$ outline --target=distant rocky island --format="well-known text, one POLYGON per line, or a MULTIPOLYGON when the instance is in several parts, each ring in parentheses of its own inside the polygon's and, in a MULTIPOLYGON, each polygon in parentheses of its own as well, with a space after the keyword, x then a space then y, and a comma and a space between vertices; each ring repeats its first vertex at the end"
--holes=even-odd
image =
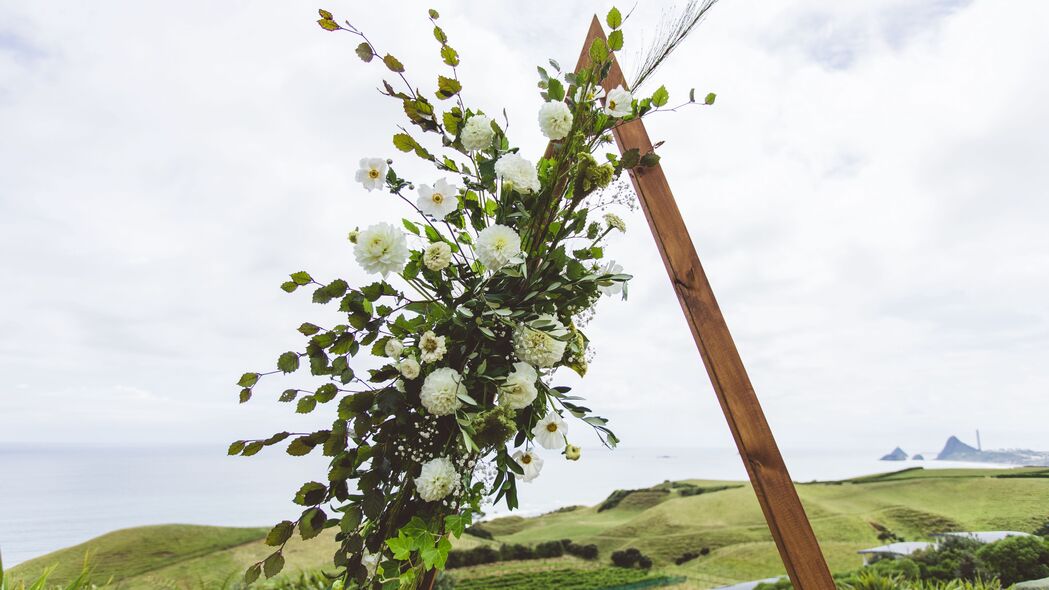
MULTIPOLYGON (((968 445, 952 434, 948 439, 940 452, 934 459, 940 460, 1009 464, 1027 466, 1049 466, 1049 452, 1043 452, 1024 449, 985 450, 968 445)), ((901 447, 897 447, 891 452, 881 457, 882 461, 905 461, 909 456, 901 447)), ((918 454, 910 458, 916 460, 924 460, 924 455, 918 454)))

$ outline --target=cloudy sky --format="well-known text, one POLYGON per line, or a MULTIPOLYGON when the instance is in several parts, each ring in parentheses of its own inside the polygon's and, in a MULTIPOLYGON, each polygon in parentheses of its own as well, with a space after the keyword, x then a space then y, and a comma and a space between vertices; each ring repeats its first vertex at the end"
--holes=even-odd
MULTIPOLYGON (((1049 3, 1038 0, 956 2, 947 0, 795 1, 724 0, 656 76, 676 97, 716 91, 717 106, 655 116, 647 126, 662 148, 664 168, 781 446, 936 450, 948 435, 983 430, 985 446, 1048 448, 1049 330, 1049 76, 1049 3)), ((279 352, 299 346, 295 326, 308 319, 321 323, 332 313, 277 288, 287 273, 305 268, 318 277, 363 280, 345 237, 347 230, 401 214, 395 202, 353 183, 354 163, 363 156, 398 156, 389 142, 400 109, 374 92, 383 72, 358 62, 350 34, 327 34, 315 25, 315 3, 245 0, 226 2, 41 2, 0 1, 0 425, 0 441, 104 444, 223 441, 320 423, 274 401, 279 388, 238 407, 234 382, 245 369, 269 370, 279 352)), ((605 300, 589 332, 598 352, 591 374, 577 389, 612 421, 626 445, 730 446, 732 442, 643 218, 634 211, 610 251, 635 276, 629 302, 605 300)), ((536 124, 535 66, 550 57, 573 64, 591 13, 609 5, 585 1, 497 2, 435 2, 462 63, 466 102, 491 113, 507 108, 515 141, 535 155, 544 145, 536 124)), ((330 0, 324 7, 364 28, 378 46, 397 55, 423 87, 439 62, 422 3, 399 2, 396 16, 346 0, 330 0)), ((645 1, 628 21, 625 67, 631 70, 640 41, 653 38, 662 3, 645 1)), ((407 161, 400 170, 431 174, 407 161)))

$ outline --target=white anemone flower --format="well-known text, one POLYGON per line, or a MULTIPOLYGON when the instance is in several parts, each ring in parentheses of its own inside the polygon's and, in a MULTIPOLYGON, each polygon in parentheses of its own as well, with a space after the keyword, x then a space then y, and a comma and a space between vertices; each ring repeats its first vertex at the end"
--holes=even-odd
POLYGON ((536 385, 538 374, 535 368, 524 362, 515 362, 514 371, 508 375, 504 383, 500 387, 500 403, 516 410, 528 407, 536 399, 538 392, 536 385))
POLYGON ((479 232, 476 242, 475 252, 478 260, 486 267, 491 270, 497 270, 521 253, 521 238, 514 230, 507 226, 499 224, 494 224, 479 232))
POLYGON ((380 222, 360 231, 354 249, 354 255, 359 264, 367 271, 371 273, 381 273, 384 277, 391 272, 399 272, 403 269, 409 255, 408 249, 404 233, 388 223, 380 222))
POLYGON ((420 210, 424 213, 441 220, 458 208, 458 194, 459 188, 445 179, 438 179, 432 187, 426 184, 420 185, 417 190, 419 196, 417 203, 420 210))
POLYGON ((383 187, 387 170, 387 160, 380 158, 362 158, 359 163, 359 168, 356 172, 355 179, 363 185, 366 190, 371 191, 375 189, 380 189, 383 187))
POLYGON ((509 153, 502 156, 495 164, 495 172, 500 179, 519 193, 539 192, 541 186, 535 166, 529 161, 515 153, 509 153))
POLYGON ((447 349, 444 336, 438 336, 432 331, 426 331, 419 340, 420 357, 423 363, 428 363, 440 361, 446 353, 447 349))
POLYGON ((538 114, 538 119, 540 127, 544 135, 548 138, 555 141, 563 139, 568 135, 572 127, 573 119, 573 115, 567 104, 557 101, 550 101, 542 105, 538 114))
POLYGON ((633 95, 621 86, 609 92, 606 98, 604 112, 609 115, 615 117, 622 117, 632 114, 632 109, 633 95))
POLYGON ((430 502, 441 500, 461 487, 460 477, 454 466, 453 462, 447 457, 438 457, 428 461, 422 465, 420 475, 415 478, 415 485, 420 497, 425 501, 430 502))
POLYGON ((462 378, 458 372, 448 367, 442 367, 431 372, 425 379, 420 392, 420 400, 422 404, 431 414, 439 416, 452 414, 461 407, 462 403, 458 397, 459 394, 466 394, 466 389, 462 382, 462 378))
POLYGON ((567 328, 551 314, 543 314, 533 323, 542 325, 542 329, 532 327, 526 324, 519 324, 515 330, 512 338, 515 355, 520 359, 538 368, 551 368, 560 361, 564 355, 567 343, 560 339, 568 334, 567 328))
POLYGON ((536 425, 532 430, 533 438, 536 442, 546 449, 555 450, 563 448, 566 444, 567 424, 564 422, 559 414, 553 411, 549 411, 536 425))
POLYGON ((460 137, 463 146, 469 151, 473 151, 482 150, 491 146, 495 133, 492 127, 492 121, 487 116, 481 115, 472 115, 466 122, 463 127, 460 137))
MULTIPOLYGON (((624 281, 612 281, 607 285, 598 284, 598 289, 605 295, 611 296, 623 292, 624 288, 624 281)), ((621 274, 623 270, 622 266, 614 261, 610 261, 599 271, 603 275, 608 275, 621 274)))
POLYGON ((440 271, 448 267, 451 262, 452 255, 450 246, 444 242, 435 242, 427 247, 423 253, 422 259, 425 266, 429 269, 435 271, 440 271))
POLYGON ((525 474, 518 476, 523 482, 530 482, 535 479, 539 475, 543 465, 543 459, 530 450, 519 450, 513 454, 513 458, 521 467, 525 474))

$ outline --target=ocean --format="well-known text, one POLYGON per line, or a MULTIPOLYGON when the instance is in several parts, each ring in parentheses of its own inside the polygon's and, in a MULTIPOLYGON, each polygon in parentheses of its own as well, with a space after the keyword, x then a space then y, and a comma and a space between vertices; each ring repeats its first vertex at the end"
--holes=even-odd
MULTIPOLYGON (((225 445, 182 447, 111 447, 0 445, 0 554, 6 567, 117 529, 150 524, 178 523, 235 526, 268 526, 280 520, 298 516, 291 499, 301 483, 325 478, 325 458, 318 455, 296 458, 282 454, 276 449, 249 458, 225 456, 225 445)), ((595 505, 615 489, 637 488, 677 479, 746 479, 746 472, 735 449, 693 448, 623 448, 612 451, 601 448, 584 448, 581 461, 569 462, 549 452, 541 476, 533 482, 519 485, 520 508, 516 513, 530 516, 574 504, 595 505)), ((926 461, 880 462, 878 451, 784 450, 784 457, 795 481, 839 479, 915 466, 941 468, 977 465, 952 462, 926 461)), ((506 514, 503 504, 489 507, 488 515, 506 514)))

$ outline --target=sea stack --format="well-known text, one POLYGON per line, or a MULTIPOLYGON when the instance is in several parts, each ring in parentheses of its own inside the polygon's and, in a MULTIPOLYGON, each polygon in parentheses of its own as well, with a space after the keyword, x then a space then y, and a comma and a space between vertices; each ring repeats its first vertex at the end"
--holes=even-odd
POLYGON ((908 454, 899 447, 896 447, 892 452, 886 455, 882 456, 880 460, 885 461, 903 461, 908 458, 908 454))
POLYGON ((981 455, 981 451, 960 441, 957 437, 952 435, 947 441, 943 449, 936 458, 939 460, 974 460, 981 455))

